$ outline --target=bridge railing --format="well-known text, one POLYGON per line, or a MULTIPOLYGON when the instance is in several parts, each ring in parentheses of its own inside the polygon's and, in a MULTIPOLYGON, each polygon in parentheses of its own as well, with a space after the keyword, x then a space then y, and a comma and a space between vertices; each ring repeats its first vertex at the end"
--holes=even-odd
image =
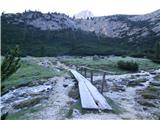
POLYGON ((89 78, 90 76, 90 80, 92 84, 94 84, 93 79, 94 74, 98 72, 99 73, 101 73, 102 77, 101 86, 101 90, 100 91, 103 95, 104 87, 106 84, 107 86, 107 82, 105 78, 106 78, 106 75, 112 75, 115 73, 107 71, 98 69, 94 69, 89 67, 83 66, 75 66, 76 70, 79 71, 85 78, 89 77, 86 75, 90 75, 89 78))

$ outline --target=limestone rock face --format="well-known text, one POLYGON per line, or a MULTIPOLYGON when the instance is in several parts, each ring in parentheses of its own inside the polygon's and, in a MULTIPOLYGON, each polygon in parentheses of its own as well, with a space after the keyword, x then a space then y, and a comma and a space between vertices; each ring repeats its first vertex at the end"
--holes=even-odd
POLYGON ((92 13, 89 11, 83 11, 72 18, 64 14, 56 13, 43 13, 35 11, 28 11, 23 13, 9 14, 2 14, 2 21, 5 20, 9 23, 16 24, 26 24, 33 27, 38 28, 42 30, 50 30, 55 31, 53 30, 70 29, 74 30, 79 29, 86 31, 95 32, 96 34, 100 34, 113 38, 129 38, 131 42, 133 39, 137 39, 141 37, 141 38, 153 35, 160 36, 160 10, 147 14, 141 15, 118 15, 106 16, 94 17, 92 13))

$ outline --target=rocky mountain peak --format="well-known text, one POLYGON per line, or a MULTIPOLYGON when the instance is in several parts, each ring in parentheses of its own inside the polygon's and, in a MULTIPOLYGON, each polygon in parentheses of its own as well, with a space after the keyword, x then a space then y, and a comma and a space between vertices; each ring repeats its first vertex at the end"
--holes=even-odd
POLYGON ((94 17, 93 13, 92 12, 88 10, 83 10, 85 11, 81 11, 80 13, 74 15, 75 18, 78 19, 85 19, 89 18, 94 17))

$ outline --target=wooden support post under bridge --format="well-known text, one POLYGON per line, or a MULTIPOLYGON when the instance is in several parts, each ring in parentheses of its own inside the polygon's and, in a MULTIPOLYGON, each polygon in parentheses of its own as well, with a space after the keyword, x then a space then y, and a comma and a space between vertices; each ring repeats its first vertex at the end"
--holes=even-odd
POLYGON ((79 69, 81 74, 83 73, 83 69, 81 68, 79 69))
POLYGON ((84 68, 84 76, 87 77, 87 70, 88 69, 84 68))
POLYGON ((91 82, 93 85, 93 71, 91 69, 91 82))
POLYGON ((103 94, 104 84, 105 86, 105 80, 106 72, 103 73, 102 83, 101 90, 101 94, 103 94))

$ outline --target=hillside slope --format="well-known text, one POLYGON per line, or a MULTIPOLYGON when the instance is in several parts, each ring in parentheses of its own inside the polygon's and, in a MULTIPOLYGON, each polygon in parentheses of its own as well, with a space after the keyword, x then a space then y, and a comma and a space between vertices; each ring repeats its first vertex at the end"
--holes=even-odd
POLYGON ((45 56, 62 55, 91 55, 98 54, 103 55, 114 54, 118 55, 127 54, 137 53, 144 54, 148 52, 152 52, 154 46, 156 42, 160 40, 160 10, 144 15, 116 15, 110 16, 94 17, 87 19, 77 19, 71 18, 65 14, 55 13, 48 13, 44 14, 40 12, 34 11, 30 11, 22 13, 10 14, 1 14, 2 32, 2 54, 6 53, 8 48, 13 47, 17 44, 21 47, 23 55, 45 56))

